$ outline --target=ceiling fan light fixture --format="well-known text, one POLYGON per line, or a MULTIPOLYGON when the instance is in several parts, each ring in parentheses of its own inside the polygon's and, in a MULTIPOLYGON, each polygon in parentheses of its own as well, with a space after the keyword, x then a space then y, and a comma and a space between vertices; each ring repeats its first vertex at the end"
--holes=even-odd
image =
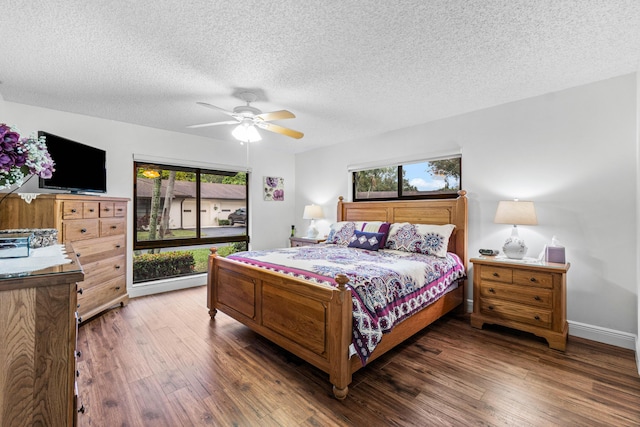
POLYGON ((240 124, 232 131, 232 135, 238 140, 242 142, 256 142, 262 139, 259 133, 253 124, 249 121, 244 121, 240 124))

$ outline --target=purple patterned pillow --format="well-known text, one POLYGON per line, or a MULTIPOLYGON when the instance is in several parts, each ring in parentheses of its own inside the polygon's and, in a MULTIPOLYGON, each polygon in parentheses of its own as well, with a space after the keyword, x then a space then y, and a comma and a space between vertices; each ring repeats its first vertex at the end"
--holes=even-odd
POLYGON ((381 246, 381 241, 387 235, 384 233, 368 232, 358 231, 356 230, 351 238, 351 240, 348 246, 349 247, 364 249, 372 251, 377 251, 381 246))
POLYGON ((442 257, 446 257, 449 239, 455 227, 453 224, 439 225, 416 224, 404 223, 395 223, 391 225, 388 239, 387 237, 386 248, 408 252, 420 253, 442 257))
POLYGON ((350 243, 351 238, 356 230, 357 226, 355 222, 338 222, 331 225, 331 229, 329 234, 325 242, 331 244, 336 244, 346 246, 350 243))

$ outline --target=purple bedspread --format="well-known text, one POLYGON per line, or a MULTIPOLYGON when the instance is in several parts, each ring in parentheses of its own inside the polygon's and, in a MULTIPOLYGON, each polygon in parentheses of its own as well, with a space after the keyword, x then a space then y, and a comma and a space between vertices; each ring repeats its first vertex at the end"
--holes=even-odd
POLYGON ((269 250, 239 252, 228 256, 228 259, 269 269, 300 278, 336 286, 334 278, 338 274, 345 274, 349 279, 348 287, 352 289, 353 313, 353 345, 364 366, 384 333, 392 330, 394 326, 439 298, 453 288, 452 284, 465 276, 464 265, 456 254, 448 253, 445 259, 427 255, 389 250, 371 251, 330 244, 269 250))

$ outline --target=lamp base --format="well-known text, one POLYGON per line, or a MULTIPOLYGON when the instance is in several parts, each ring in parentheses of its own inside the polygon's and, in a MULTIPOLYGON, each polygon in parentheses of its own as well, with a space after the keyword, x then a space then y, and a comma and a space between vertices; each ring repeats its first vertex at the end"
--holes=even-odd
POLYGON ((318 235, 319 232, 316 226, 315 225, 313 219, 308 229, 306 237, 310 239, 315 239, 318 235))
POLYGON ((512 229, 512 233, 510 237, 506 239, 502 249, 504 254, 511 259, 523 259, 526 254, 528 249, 525 244, 524 240, 519 237, 517 226, 514 225, 512 229))
POLYGON ((511 259, 523 259, 526 254, 528 249, 524 241, 518 237, 514 237, 512 236, 507 239, 504 244, 502 249, 504 254, 511 259))

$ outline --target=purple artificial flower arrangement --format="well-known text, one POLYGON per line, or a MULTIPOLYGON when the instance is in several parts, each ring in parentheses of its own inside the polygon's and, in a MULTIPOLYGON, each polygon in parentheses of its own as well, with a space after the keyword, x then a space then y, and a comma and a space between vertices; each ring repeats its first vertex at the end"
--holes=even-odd
POLYGON ((21 137, 18 131, 4 124, 0 124, 0 190, 10 187, 15 184, 21 186, 28 175, 35 175, 46 179, 51 178, 52 174, 55 170, 53 161, 46 147, 46 141, 44 136, 38 137, 35 133, 27 137, 21 137))

